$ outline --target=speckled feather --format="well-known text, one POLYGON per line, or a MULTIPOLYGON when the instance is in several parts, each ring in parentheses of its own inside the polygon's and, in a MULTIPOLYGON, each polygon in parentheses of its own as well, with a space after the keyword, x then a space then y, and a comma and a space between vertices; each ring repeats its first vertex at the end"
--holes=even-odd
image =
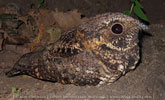
POLYGON ((59 82, 63 84, 88 85, 99 85, 112 83, 118 79, 127 72, 135 68, 139 60, 139 50, 138 41, 139 43, 138 36, 139 30, 145 29, 147 27, 141 23, 137 20, 131 17, 124 15, 120 13, 107 13, 105 14, 98 15, 95 17, 91 18, 86 22, 83 23, 79 26, 67 32, 63 33, 59 40, 52 44, 48 45, 45 49, 41 51, 33 52, 23 55, 16 63, 12 69, 5 75, 12 76, 22 74, 28 75, 34 77, 38 79, 59 82))

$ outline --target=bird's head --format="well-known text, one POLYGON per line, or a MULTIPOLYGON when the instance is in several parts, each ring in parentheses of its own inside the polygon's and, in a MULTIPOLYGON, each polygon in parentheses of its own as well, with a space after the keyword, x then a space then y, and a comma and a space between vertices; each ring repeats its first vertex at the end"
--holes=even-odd
POLYGON ((104 48, 114 49, 118 51, 124 51, 138 44, 139 41, 138 36, 139 31, 147 29, 147 26, 135 19, 129 16, 125 15, 121 13, 105 13, 107 14, 100 15, 93 18, 89 19, 89 21, 82 24, 81 26, 81 30, 83 30, 84 35, 85 39, 84 44, 90 49, 99 49, 95 47, 97 47, 100 46, 104 48), (92 47, 89 47, 90 46, 92 47))

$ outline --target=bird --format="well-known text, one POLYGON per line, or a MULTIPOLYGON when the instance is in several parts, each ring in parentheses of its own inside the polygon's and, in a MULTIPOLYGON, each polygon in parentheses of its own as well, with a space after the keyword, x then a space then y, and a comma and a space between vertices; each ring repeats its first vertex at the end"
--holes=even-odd
POLYGON ((148 28, 147 26, 138 20, 130 16, 125 15, 119 12, 113 13, 107 12, 109 13, 100 14, 90 18, 88 21, 84 22, 78 26, 67 31, 63 33, 59 39, 55 42, 48 45, 42 50, 38 51, 34 51, 23 55, 14 65, 12 69, 5 74, 9 77, 20 75, 27 75, 41 80, 53 82, 57 82, 63 84, 73 84, 79 86, 83 86, 87 85, 91 86, 95 86, 114 83, 116 81, 122 76, 123 76, 128 72, 135 69, 140 58, 140 52, 139 54, 140 49, 139 44, 139 32, 148 28))

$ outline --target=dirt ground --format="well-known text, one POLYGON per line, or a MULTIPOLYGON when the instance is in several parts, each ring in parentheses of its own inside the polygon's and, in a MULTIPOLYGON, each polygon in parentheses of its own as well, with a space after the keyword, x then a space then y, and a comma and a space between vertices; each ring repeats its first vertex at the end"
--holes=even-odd
MULTIPOLYGON (((165 39, 165 7, 164 9, 165 4, 165 0, 151 0, 149 1, 145 0, 141 0, 145 10, 150 22, 148 33, 152 35, 152 36, 145 35, 142 41, 142 48, 141 46, 142 51, 141 62, 135 70, 126 74, 125 76, 120 78, 118 81, 113 84, 99 87, 93 86, 84 86, 64 85, 57 83, 47 82, 35 79, 30 77, 24 76, 19 76, 11 78, 6 77, 4 73, 11 69, 14 64, 19 58, 22 55, 30 51, 31 50, 24 45, 19 45, 5 44, 4 49, 0 51, 0 100, 102 100, 161 100, 165 100, 165 39), (16 88, 22 92, 19 93, 14 93, 11 88, 16 88)), ((55 10, 57 7, 59 11, 67 12, 72 10, 76 9, 81 13, 83 17, 89 17, 94 16, 101 13, 108 12, 122 12, 125 10, 129 9, 130 5, 129 0, 69 0, 46 0, 44 6, 49 10, 55 10)), ((35 6, 37 5, 36 0, 0 0, 0 7, 4 7, 12 3, 16 6, 19 12, 22 16, 27 14, 30 10, 33 4, 34 9, 39 9, 35 6)))

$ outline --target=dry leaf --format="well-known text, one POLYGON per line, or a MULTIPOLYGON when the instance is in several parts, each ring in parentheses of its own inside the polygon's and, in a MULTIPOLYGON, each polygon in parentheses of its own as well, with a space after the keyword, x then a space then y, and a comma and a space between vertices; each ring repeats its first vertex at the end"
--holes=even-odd
POLYGON ((58 26, 64 30, 65 30, 65 31, 70 29, 79 25, 86 20, 88 19, 86 18, 81 19, 81 13, 80 13, 76 10, 70 11, 65 13, 61 12, 60 13, 57 9, 56 11, 53 15, 58 26))
POLYGON ((3 48, 3 41, 8 37, 6 32, 4 30, 0 29, 0 52, 3 48), (2 35, 2 33, 3 33, 3 34, 2 35))
POLYGON ((50 42, 52 43, 56 41, 60 38, 62 31, 60 28, 52 28, 46 31, 48 32, 50 36, 50 40, 52 40, 50 42))
POLYGON ((41 24, 39 30, 37 37, 33 40, 35 41, 31 43, 31 49, 30 47, 31 51, 35 50, 36 47, 40 45, 40 42, 43 37, 44 33, 43 35, 44 27, 44 26, 45 25, 41 24))
POLYGON ((2 46, 4 39, 0 38, 0 52, 2 50, 2 46))

